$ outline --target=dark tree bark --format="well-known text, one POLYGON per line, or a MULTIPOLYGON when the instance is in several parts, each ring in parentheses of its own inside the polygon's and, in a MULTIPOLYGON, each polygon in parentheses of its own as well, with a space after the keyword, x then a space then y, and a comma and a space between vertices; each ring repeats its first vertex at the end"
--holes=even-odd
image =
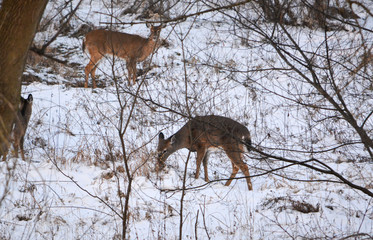
POLYGON ((21 84, 21 78, 24 68, 27 52, 34 37, 36 29, 39 23, 48 0, 4 0, 1 5, 0 12, 0 158, 6 154, 9 144, 9 137, 16 110, 20 100, 21 84))

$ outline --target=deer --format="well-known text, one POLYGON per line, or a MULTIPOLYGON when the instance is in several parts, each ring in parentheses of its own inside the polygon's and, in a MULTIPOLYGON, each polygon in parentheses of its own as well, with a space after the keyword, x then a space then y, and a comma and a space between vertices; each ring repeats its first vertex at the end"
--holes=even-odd
MULTIPOLYGON (((145 60, 148 56, 154 52, 158 45, 159 36, 161 30, 164 26, 164 24, 157 26, 150 25, 150 36, 147 39, 137 35, 101 29, 91 31, 87 33, 83 42, 83 52, 88 52, 90 56, 90 60, 85 69, 85 88, 89 87, 88 86, 89 73, 91 75, 93 84, 91 88, 96 88, 95 76, 95 72, 99 62, 105 55, 110 55, 118 57, 125 60, 128 73, 128 81, 134 85, 136 82, 136 64, 145 60)), ((148 23, 146 27, 149 27, 148 23)))
POLYGON ((165 162, 170 155, 179 150, 185 148, 192 152, 196 152, 196 169, 195 178, 198 179, 200 170, 201 163, 203 162, 205 182, 209 182, 208 173, 208 163, 209 151, 214 148, 219 148, 223 149, 228 157, 229 157, 232 164, 232 172, 230 177, 224 186, 229 186, 240 169, 242 171, 246 178, 248 189, 253 190, 248 167, 243 160, 243 152, 251 150, 251 138, 249 130, 243 125, 229 118, 215 115, 209 115, 207 116, 198 116, 189 120, 181 129, 167 139, 162 132, 159 133, 158 138, 158 145, 157 150, 158 154, 157 161, 157 173, 165 168, 165 162))
MULTIPOLYGON (((33 98, 32 94, 29 94, 27 98, 28 99, 26 99, 21 96, 20 108, 17 112, 15 120, 13 125, 12 132, 12 137, 11 139, 13 143, 14 153, 15 153, 15 157, 18 158, 18 150, 20 147, 21 156, 24 161, 25 161, 24 149, 24 138, 28 125, 32 112, 33 98)), ((5 160, 5 155, 4 158, 5 160)))

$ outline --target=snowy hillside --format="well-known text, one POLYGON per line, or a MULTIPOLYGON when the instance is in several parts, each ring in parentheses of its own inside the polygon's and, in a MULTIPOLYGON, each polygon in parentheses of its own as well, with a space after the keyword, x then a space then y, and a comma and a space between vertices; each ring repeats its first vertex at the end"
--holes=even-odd
MULTIPOLYGON (((347 112, 372 137, 372 79, 371 62, 357 70, 362 56, 373 47, 372 16, 363 8, 353 4, 353 8, 360 18, 342 28, 329 31, 301 26, 279 25, 260 20, 260 8, 250 3, 219 11, 206 11, 224 5, 229 5, 228 1, 170 1, 167 20, 156 15, 148 18, 138 18, 139 14, 122 14, 129 4, 118 1, 74 1, 64 4, 62 0, 49 2, 34 42, 39 48, 56 34, 65 16, 79 5, 66 30, 48 46, 46 54, 67 63, 63 64, 30 52, 21 95, 33 94, 33 111, 25 141, 26 161, 12 157, 0 164, 0 239, 122 239, 124 223, 128 225, 125 239, 373 239, 373 198, 363 191, 373 192, 373 167, 368 145, 362 143, 361 136, 336 108, 347 112), (213 114, 229 117, 246 126, 251 133, 254 150, 243 155, 250 170, 253 191, 249 191, 241 170, 230 186, 223 186, 233 170, 230 161, 223 151, 212 151, 208 162, 210 183, 205 183, 202 169, 199 179, 195 179, 196 155, 183 148, 169 157, 164 171, 156 173, 158 133, 162 131, 167 138, 180 129, 191 116, 213 114), (99 64, 96 73, 99 88, 84 88, 84 69, 90 57, 82 51, 83 34, 77 32, 83 24, 100 28, 108 28, 147 37, 150 31, 145 25, 145 21, 168 21, 160 36, 165 42, 147 62, 138 64, 139 77, 136 85, 128 85, 126 62, 109 56, 99 64), (338 103, 334 106, 327 96, 319 93, 321 87, 338 103), (170 21, 182 15, 192 15, 182 21, 170 21), (362 189, 348 186, 338 175, 362 189), (320 82, 308 83, 307 78, 320 82), (296 165, 286 160, 300 161, 296 165), (280 55, 287 55, 288 62, 280 55)), ((372 13, 373 5, 368 1, 361 1, 372 13)))

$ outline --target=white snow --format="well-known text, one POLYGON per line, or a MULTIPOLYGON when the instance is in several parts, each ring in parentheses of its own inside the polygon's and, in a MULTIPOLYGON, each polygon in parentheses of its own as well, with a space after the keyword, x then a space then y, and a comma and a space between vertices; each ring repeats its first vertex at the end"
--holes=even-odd
MULTIPOLYGON (((311 157, 307 153, 278 150, 283 149, 304 150, 312 147, 316 150, 327 149, 337 145, 342 134, 356 138, 343 123, 327 126, 315 124, 311 130, 312 117, 304 108, 294 107, 276 94, 286 95, 296 89, 301 93, 308 93, 309 85, 298 82, 279 72, 232 73, 219 67, 229 66, 243 71, 283 65, 270 47, 246 48, 231 32, 231 23, 219 13, 202 15, 194 23, 192 18, 176 25, 168 25, 160 34, 170 42, 170 48, 160 48, 152 58, 153 69, 148 73, 130 116, 139 84, 128 86, 125 62, 116 58, 114 66, 110 57, 101 62, 96 73, 107 86, 96 90, 72 87, 68 83, 84 83, 84 68, 88 61, 87 55, 81 51, 81 39, 60 36, 54 44, 70 54, 67 61, 81 64, 73 69, 62 66, 58 71, 40 66, 37 73, 31 66, 25 70, 41 78, 42 82, 22 86, 22 95, 32 93, 34 98, 33 112, 25 139, 26 162, 12 157, 6 162, 0 162, 0 198, 8 190, 4 200, 0 202, 0 239, 119 239, 122 232, 122 214, 128 183, 124 163, 127 158, 133 179, 129 205, 129 218, 128 239, 179 239, 179 233, 183 175, 188 154, 187 150, 181 150, 169 157, 166 169, 158 175, 155 171, 157 141, 160 130, 168 138, 188 121, 179 114, 207 115, 212 114, 227 116, 247 126, 251 133, 254 146, 265 147, 267 152, 299 160, 305 160, 311 157), (124 154, 118 132, 131 117, 123 139, 125 150, 124 154), (119 77, 119 89, 115 87, 113 77, 119 77), (119 118, 123 107, 123 124, 119 118), (245 81, 251 78, 259 81, 245 81), (9 187, 6 183, 10 175, 9 187)), ((245 179, 234 180, 229 187, 224 186, 225 181, 217 181, 206 185, 202 170, 199 179, 195 179, 195 154, 191 153, 187 168, 185 196, 183 202, 183 239, 269 239, 338 238, 359 233, 373 235, 373 203, 370 197, 343 184, 323 181, 337 179, 300 166, 294 166, 272 173, 252 178, 253 191, 248 191, 245 179), (316 208, 317 212, 303 213, 294 205, 306 203, 316 208)), ((343 149, 314 155, 352 182, 372 190, 373 164, 365 161, 351 161, 351 156, 367 155, 362 146, 343 149)), ((106 14, 113 12, 119 15, 121 9, 107 10, 102 1, 85 1, 76 13, 79 18, 101 27, 111 18, 106 14)), ((227 179, 231 172, 231 163, 223 151, 212 152, 209 161, 209 180, 227 179)), ((244 155, 252 176, 288 164, 263 158, 250 151, 244 155)), ((297 36, 297 41, 310 49, 322 42, 323 35, 314 31, 311 43, 307 33, 297 36)), ((149 31, 144 24, 118 26, 118 30, 147 36, 149 31)), ((43 41, 53 35, 51 29, 36 35, 36 42, 43 41)), ((55 1, 48 5, 45 15, 52 14, 55 1)), ((363 106, 371 107, 371 100, 361 100, 363 106)), ((131 22, 133 16, 124 16, 121 22, 131 22)), ((77 28, 81 20, 75 18, 71 24, 77 28)), ((354 33, 338 36, 346 39, 353 38, 354 33)), ((191 11, 203 7, 194 5, 191 11)), ((251 39, 260 38, 253 33, 251 39)), ((185 9, 178 5, 180 12, 185 9)), ((240 171, 237 177, 244 176, 240 171)))

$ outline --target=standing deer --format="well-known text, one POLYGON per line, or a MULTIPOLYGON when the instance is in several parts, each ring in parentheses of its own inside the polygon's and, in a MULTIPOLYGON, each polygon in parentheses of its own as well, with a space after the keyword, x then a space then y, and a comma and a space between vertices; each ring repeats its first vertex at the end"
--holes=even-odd
POLYGON ((27 99, 21 98, 20 108, 17 112, 17 114, 12 132, 12 138, 15 155, 18 159, 18 149, 20 146, 21 155, 23 160, 25 160, 23 144, 24 144, 24 137, 28 126, 29 120, 31 116, 32 110, 33 98, 32 94, 29 94, 27 99))
POLYGON ((106 55, 112 55, 125 59, 128 72, 128 77, 129 83, 136 83, 136 63, 143 61, 156 49, 161 29, 165 26, 162 24, 158 26, 150 26, 151 32, 149 38, 144 38, 140 36, 124 33, 101 29, 92 31, 86 34, 85 39, 83 42, 83 51, 87 50, 90 56, 90 60, 85 69, 85 88, 89 87, 88 86, 89 73, 91 75, 93 83, 93 88, 96 88, 95 73, 99 61, 106 55))
POLYGON ((194 118, 189 121, 176 133, 167 139, 166 140, 163 133, 159 133, 158 152, 158 171, 164 168, 166 159, 173 153, 182 148, 186 148, 193 152, 197 152, 196 163, 196 171, 195 178, 199 177, 201 163, 203 162, 204 169, 205 181, 209 183, 208 174, 208 169, 207 165, 209 149, 218 147, 223 149, 231 161, 233 170, 229 179, 225 185, 229 186, 232 180, 236 175, 240 168, 246 177, 247 184, 250 191, 252 188, 248 167, 243 161, 243 154, 245 147, 248 152, 251 147, 251 139, 249 130, 241 124, 229 118, 211 115, 209 116, 199 116, 194 118))

